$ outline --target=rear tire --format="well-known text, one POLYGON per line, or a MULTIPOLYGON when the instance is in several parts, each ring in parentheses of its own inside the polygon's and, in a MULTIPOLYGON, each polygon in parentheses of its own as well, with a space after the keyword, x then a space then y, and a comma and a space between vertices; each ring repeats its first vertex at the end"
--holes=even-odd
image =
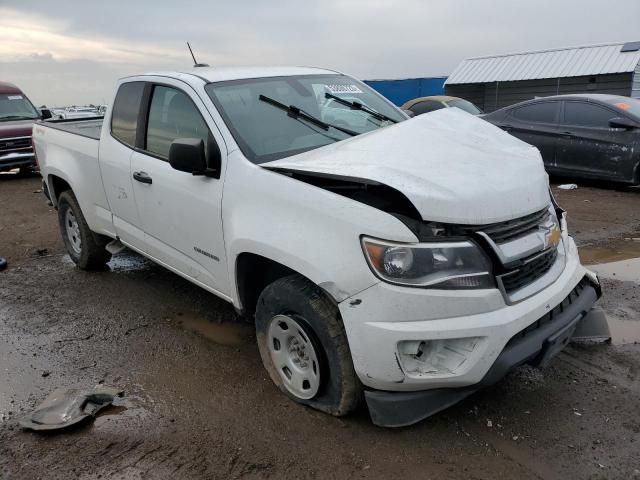
POLYGON ((59 225, 65 246, 70 257, 79 268, 85 270, 102 270, 110 259, 111 255, 105 248, 109 240, 92 232, 88 226, 75 196, 71 191, 61 192, 58 202, 58 213, 59 225))
POLYGON ((296 402, 307 405, 335 416, 346 415, 357 408, 362 398, 363 388, 355 372, 347 340, 338 309, 316 285, 300 275, 291 275, 277 280, 265 288, 259 298, 256 313, 256 329, 258 345, 263 363, 273 382, 290 398, 296 402))

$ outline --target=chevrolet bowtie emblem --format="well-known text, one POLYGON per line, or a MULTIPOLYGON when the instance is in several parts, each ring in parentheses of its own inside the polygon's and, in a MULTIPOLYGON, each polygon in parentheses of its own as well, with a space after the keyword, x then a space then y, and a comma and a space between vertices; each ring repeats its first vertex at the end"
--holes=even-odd
POLYGON ((554 225, 548 232, 545 236, 545 247, 557 247, 560 242, 561 237, 561 233, 559 228, 554 225))

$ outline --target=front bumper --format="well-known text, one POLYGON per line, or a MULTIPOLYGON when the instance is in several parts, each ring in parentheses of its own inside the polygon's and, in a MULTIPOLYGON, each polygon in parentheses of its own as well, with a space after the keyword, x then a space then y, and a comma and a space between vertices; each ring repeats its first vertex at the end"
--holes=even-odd
POLYGON ((35 166, 36 164, 35 156, 33 152, 29 152, 25 153, 12 153, 4 154, 0 155, 0 171, 10 170, 16 168, 24 167, 35 166))
POLYGON ((456 403, 478 390, 496 383, 515 367, 527 363, 535 365, 545 364, 567 344, 580 321, 588 321, 589 311, 600 295, 599 288, 585 278, 558 307, 559 312, 554 315, 550 312, 537 322, 534 328, 527 328, 512 338, 480 382, 466 387, 446 389, 445 388, 413 392, 366 391, 365 396, 373 423, 380 426, 391 427, 399 427, 413 424, 438 412, 456 403))
MULTIPOLYGON (((522 361, 510 361, 514 355, 502 356, 505 351, 513 346, 512 339, 522 331, 529 328, 565 302, 577 285, 587 278, 593 284, 581 298, 580 311, 587 312, 600 294, 596 276, 581 265, 574 241, 565 234, 563 238, 566 255, 564 267, 558 277, 543 289, 528 298, 513 304, 506 304, 503 296, 497 289, 477 290, 437 290, 401 287, 384 283, 379 283, 340 303, 339 307, 346 331, 355 370, 363 384, 370 390, 366 397, 373 415, 376 410, 383 412, 381 398, 406 398, 421 399, 428 396, 438 408, 423 406, 425 413, 412 419, 416 421, 452 404, 482 386, 486 379, 502 376, 509 369, 522 361), (407 360, 407 351, 400 347, 407 342, 446 346, 436 352, 438 357, 448 357, 435 368, 423 368, 407 360), (508 359, 508 368, 493 367, 508 359)), ((518 348, 526 361, 541 349, 541 345, 554 331, 541 340, 537 347, 518 348)), ((575 320, 579 314, 567 319, 566 315, 561 319, 554 315, 554 325, 575 320)), ((384 423, 380 418, 373 422, 384 423)))

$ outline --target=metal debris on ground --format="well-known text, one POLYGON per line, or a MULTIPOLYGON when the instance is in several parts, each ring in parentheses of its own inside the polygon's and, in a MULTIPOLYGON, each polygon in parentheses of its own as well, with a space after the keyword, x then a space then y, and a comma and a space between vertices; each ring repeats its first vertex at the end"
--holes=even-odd
POLYGON ((576 184, 561 184, 563 185, 558 185, 557 188, 563 190, 573 190, 578 188, 578 185, 576 184))
POLYGON ((90 391, 70 388, 56 389, 30 414, 20 420, 20 426, 24 428, 39 431, 44 431, 62 429, 75 425, 87 419, 92 418, 102 409, 110 405, 115 398, 123 395, 123 391, 114 388, 100 387, 90 391))

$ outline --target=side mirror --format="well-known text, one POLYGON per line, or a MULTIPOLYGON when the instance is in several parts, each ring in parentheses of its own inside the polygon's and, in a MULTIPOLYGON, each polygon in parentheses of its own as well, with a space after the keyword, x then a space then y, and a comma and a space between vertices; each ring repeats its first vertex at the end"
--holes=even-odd
POLYGON ((612 128, 618 128, 630 130, 631 129, 639 128, 640 125, 632 120, 624 117, 616 117, 609 120, 609 126, 612 128))
POLYGON ((44 109, 41 109, 41 116, 43 120, 51 119, 53 116, 51 110, 46 108, 42 108, 44 109))
POLYGON ((169 153, 169 162, 172 168, 176 170, 196 175, 203 174, 207 167, 205 154, 204 143, 202 139, 190 138, 181 138, 173 141, 170 146, 169 153))
POLYGON ((203 140, 199 138, 181 138, 173 141, 170 146, 169 153, 169 162, 172 168, 176 170, 197 175, 202 175, 215 178, 220 178, 221 164, 221 153, 215 141, 211 139, 208 143, 209 160, 205 151, 205 145, 203 140))

